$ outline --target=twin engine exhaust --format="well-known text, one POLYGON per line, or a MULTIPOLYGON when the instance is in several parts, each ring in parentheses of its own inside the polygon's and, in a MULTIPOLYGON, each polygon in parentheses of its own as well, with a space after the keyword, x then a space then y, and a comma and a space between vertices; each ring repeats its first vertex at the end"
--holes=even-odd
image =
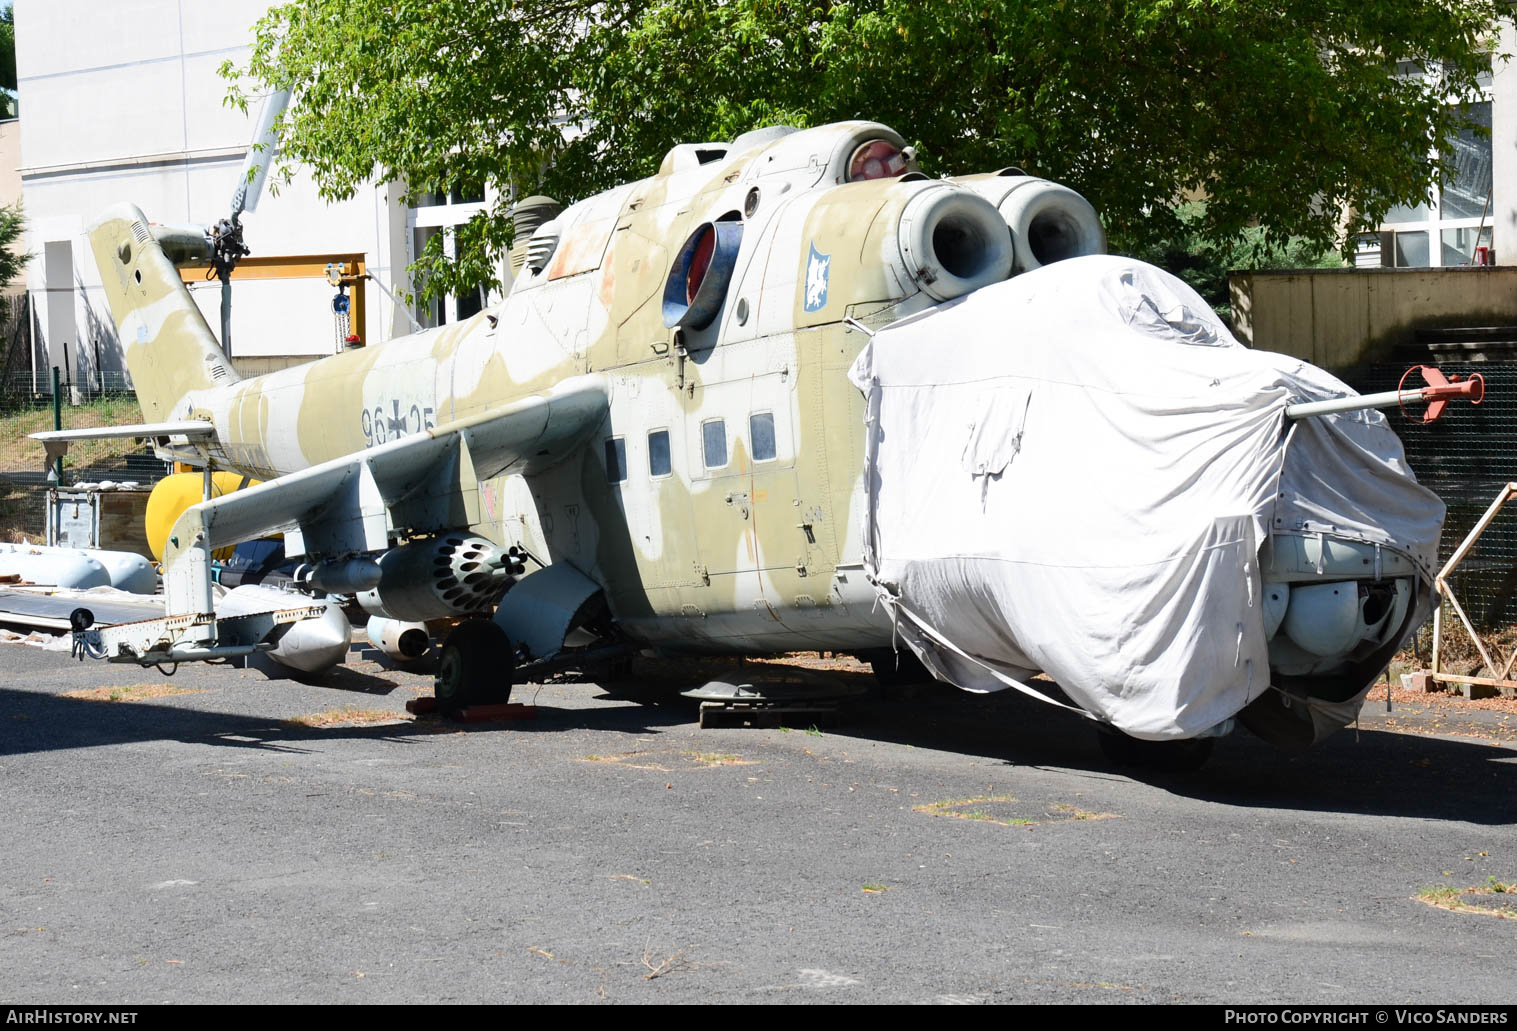
POLYGON ((896 232, 901 262, 910 277, 934 300, 947 301, 1015 275, 1069 258, 1104 253, 1107 241, 1097 213, 1088 201, 1070 188, 1011 170, 993 175, 970 177, 925 186, 906 203, 896 232))

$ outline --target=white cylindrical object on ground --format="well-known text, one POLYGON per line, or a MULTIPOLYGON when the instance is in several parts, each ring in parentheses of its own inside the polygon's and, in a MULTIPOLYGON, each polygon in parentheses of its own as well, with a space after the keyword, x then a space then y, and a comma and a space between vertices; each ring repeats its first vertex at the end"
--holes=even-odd
POLYGON ((371 616, 367 625, 367 637, 374 646, 392 659, 405 662, 414 661, 426 655, 431 645, 430 636, 424 623, 397 620, 379 616, 371 616))
POLYGON ((0 544, 0 575, 15 574, 22 583, 78 589, 84 589, 112 585, 110 573, 102 563, 80 550, 28 545, 0 544))

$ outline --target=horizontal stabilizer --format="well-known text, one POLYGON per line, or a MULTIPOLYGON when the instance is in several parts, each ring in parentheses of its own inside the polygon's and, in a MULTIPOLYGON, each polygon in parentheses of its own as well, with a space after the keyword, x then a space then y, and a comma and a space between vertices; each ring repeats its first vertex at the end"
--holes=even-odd
POLYGON ((197 420, 189 421, 120 425, 49 431, 30 434, 30 438, 43 442, 45 449, 44 469, 50 466, 54 460, 67 454, 69 446, 73 441, 118 438, 150 438, 160 445, 166 445, 175 437, 194 441, 214 437, 215 430, 211 423, 197 420))
POLYGON ((192 420, 188 421, 120 425, 40 432, 28 435, 32 438, 45 442, 117 438, 150 438, 179 436, 194 439, 201 439, 214 436, 214 426, 207 421, 192 420))

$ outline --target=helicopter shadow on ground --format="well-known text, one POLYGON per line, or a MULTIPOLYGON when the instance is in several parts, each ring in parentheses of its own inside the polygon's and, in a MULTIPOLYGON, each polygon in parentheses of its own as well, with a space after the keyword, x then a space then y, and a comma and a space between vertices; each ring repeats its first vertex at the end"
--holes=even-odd
MULTIPOLYGON (((255 654, 247 658, 245 667, 259 672, 269 681, 291 681, 299 684, 355 694, 383 697, 391 694, 402 686, 396 681, 385 675, 385 669, 378 675, 364 672, 342 665, 314 674, 305 673, 283 665, 265 655, 255 654)), ((350 658, 356 650, 356 646, 350 650, 350 658)))
POLYGON ((1373 814, 1455 820, 1487 825, 1517 823, 1517 749, 1477 739, 1462 740, 1350 726, 1303 753, 1288 753, 1270 745, 1242 727, 1218 741, 1210 760, 1198 771, 1172 774, 1112 763, 1098 747, 1093 721, 1010 691, 980 696, 935 683, 892 697, 875 697, 855 705, 827 731, 832 734, 999 759, 1010 765, 1045 767, 1132 778, 1184 797, 1240 807, 1373 814))
POLYGON ((588 710, 537 705, 534 719, 505 722, 463 723, 432 715, 404 721, 366 725, 337 716, 334 725, 311 725, 301 720, 209 710, 196 705, 195 690, 172 703, 149 700, 107 701, 67 697, 43 692, 0 688, 0 756, 160 741, 292 752, 312 752, 324 742, 351 739, 404 745, 437 734, 550 733, 585 729, 618 731, 639 735, 657 735, 671 726, 689 723, 689 713, 676 708, 628 705, 588 710))
MULTIPOLYGON (((934 683, 886 694, 875 689, 869 673, 838 673, 838 678, 871 687, 871 694, 843 708, 834 719, 822 721, 829 736, 887 742, 999 760, 1010 766, 1049 767, 1102 778, 1131 777, 1184 797, 1240 807, 1391 815, 1465 821, 1483 826, 1517 823, 1517 750, 1492 743, 1350 727, 1302 754, 1285 753, 1241 730, 1220 741, 1208 765, 1190 774, 1164 774, 1111 764, 1097 747, 1092 721, 1010 692, 979 696, 934 683)), ((162 740, 299 753, 317 750, 324 742, 346 739, 401 745, 439 734, 549 733, 588 729, 650 736, 695 722, 699 705, 676 694, 687 683, 663 678, 610 684, 597 688, 606 700, 629 703, 589 707, 535 704, 535 719, 503 723, 460 723, 437 717, 377 725, 310 726, 293 720, 204 709, 192 694, 176 700, 98 701, 10 687, 0 688, 0 756, 162 740)), ((512 700, 533 704, 558 684, 518 686, 512 700)), ((394 690, 387 679, 354 673, 354 684, 377 680, 394 690)), ((804 716, 792 725, 806 727, 812 719, 804 716)))

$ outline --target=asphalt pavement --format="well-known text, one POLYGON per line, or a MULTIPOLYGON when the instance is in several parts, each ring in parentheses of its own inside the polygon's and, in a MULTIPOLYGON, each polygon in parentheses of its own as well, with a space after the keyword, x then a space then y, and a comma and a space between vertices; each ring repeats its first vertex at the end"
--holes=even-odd
POLYGON ((1517 866, 1517 716, 1368 710, 1360 723, 1304 755, 1285 755, 1242 731, 1225 740, 1199 774, 1139 776, 1109 765, 1082 719, 1021 698, 927 689, 910 698, 870 698, 829 726, 699 729, 694 704, 672 693, 667 670, 636 684, 553 683, 516 688, 514 700, 535 704, 535 720, 467 725, 405 716, 404 702, 429 692, 429 677, 387 668, 364 650, 325 685, 272 677, 256 669, 181 666, 174 676, 0 644, 0 1003, 310 1002, 801 1003, 1509 1003, 1517 999, 1517 920, 1500 919, 1517 866))

